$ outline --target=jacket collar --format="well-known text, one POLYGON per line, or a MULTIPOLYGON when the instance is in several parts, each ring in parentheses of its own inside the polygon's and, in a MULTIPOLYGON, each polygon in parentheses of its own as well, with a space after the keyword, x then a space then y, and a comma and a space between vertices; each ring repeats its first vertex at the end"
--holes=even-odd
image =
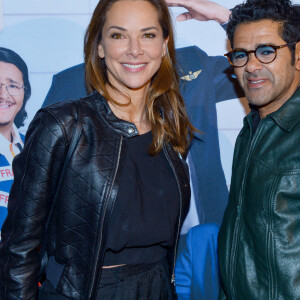
MULTIPOLYGON (((278 110, 266 116, 272 119, 279 127, 288 132, 292 130, 295 125, 299 122, 300 122, 300 86, 291 97, 291 98, 284 103, 278 110)), ((255 113, 256 113, 253 108, 250 113, 245 117, 244 122, 244 126, 246 121, 252 128, 252 121, 255 113)))
POLYGON ((95 91, 91 94, 91 98, 93 105, 94 105, 99 116, 105 121, 108 126, 122 135, 129 138, 138 135, 139 133, 136 127, 133 123, 117 118, 112 111, 106 99, 100 94, 96 91, 95 91))
POLYGON ((269 117, 273 119, 276 124, 284 130, 288 132, 292 130, 295 125, 299 122, 300 122, 300 88, 298 88, 289 100, 284 103, 278 110, 270 114, 269 117))

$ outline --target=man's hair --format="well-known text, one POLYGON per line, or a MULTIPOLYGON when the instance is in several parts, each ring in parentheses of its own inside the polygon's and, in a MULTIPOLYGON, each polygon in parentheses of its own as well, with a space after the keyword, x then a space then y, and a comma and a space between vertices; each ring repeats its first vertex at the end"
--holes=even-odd
POLYGON ((6 48, 0 47, 0 62, 3 62, 12 64, 16 66, 20 71, 22 73, 24 85, 25 86, 23 104, 20 110, 17 114, 15 118, 14 122, 17 128, 18 128, 24 125, 24 121, 27 117, 27 113, 25 109, 26 104, 31 94, 31 88, 29 80, 28 69, 26 64, 24 61, 18 54, 11 50, 6 48))
MULTIPOLYGON (((236 28, 239 24, 255 22, 268 19, 277 22, 281 25, 279 30, 279 34, 286 43, 296 42, 300 41, 300 10, 299 6, 293 6, 290 0, 247 0, 241 4, 236 6, 233 10, 227 27, 227 35, 230 42, 232 49, 233 47, 234 39, 234 35, 236 28)), ((295 46, 290 47, 293 58, 294 56, 295 46)))

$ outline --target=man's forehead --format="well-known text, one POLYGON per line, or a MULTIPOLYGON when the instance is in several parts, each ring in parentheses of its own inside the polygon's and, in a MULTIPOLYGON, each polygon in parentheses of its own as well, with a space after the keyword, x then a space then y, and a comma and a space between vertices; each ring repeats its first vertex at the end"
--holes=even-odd
POLYGON ((265 19, 263 20, 239 24, 236 28, 234 35, 234 48, 245 48, 250 50, 260 45, 265 44, 270 44, 277 45, 285 43, 285 42, 280 35, 281 27, 281 23, 270 20, 265 19))
POLYGON ((1 61, 0 62, 0 75, 2 78, 5 77, 15 79, 19 79, 23 77, 22 73, 14 64, 1 61))

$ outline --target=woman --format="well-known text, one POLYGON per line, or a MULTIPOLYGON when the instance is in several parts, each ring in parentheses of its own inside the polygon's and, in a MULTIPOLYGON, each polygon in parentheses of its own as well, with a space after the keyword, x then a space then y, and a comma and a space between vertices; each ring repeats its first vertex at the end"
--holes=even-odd
POLYGON ((7 206, 9 193, 13 182, 14 176, 12 170, 12 162, 14 157, 22 150, 23 146, 24 136, 20 134, 17 128, 21 127, 27 116, 25 109, 25 106, 31 94, 31 89, 28 77, 28 71, 25 61, 16 53, 9 49, 0 47, 0 241, 1 239, 1 231, 2 225, 7 215, 7 206))
POLYGON ((28 129, 24 150, 14 161, 15 182, 8 208, 9 212, 3 228, 3 240, 0 250, 1 291, 4 299, 32 299, 36 296, 40 258, 39 249, 45 233, 45 225, 74 130, 82 120, 82 131, 75 150, 65 172, 64 178, 47 231, 46 250, 47 257, 46 278, 39 295, 39 299, 173 299, 175 295, 173 284, 175 251, 181 224, 187 212, 190 193, 186 166, 179 155, 185 153, 188 143, 188 137, 193 129, 186 116, 183 101, 178 91, 178 78, 175 71, 174 44, 170 16, 163 0, 140 1, 128 0, 101 0, 95 10, 85 38, 86 81, 92 95, 76 101, 64 102, 39 111, 28 129))

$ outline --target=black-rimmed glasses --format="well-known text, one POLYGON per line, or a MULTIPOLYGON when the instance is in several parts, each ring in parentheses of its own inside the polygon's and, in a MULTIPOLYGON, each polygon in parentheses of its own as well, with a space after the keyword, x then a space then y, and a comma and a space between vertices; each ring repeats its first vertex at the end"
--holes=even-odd
POLYGON ((3 86, 5 86, 7 91, 10 96, 18 96, 20 93, 23 88, 25 91, 26 87, 25 86, 17 83, 11 83, 7 84, 3 83, 0 83, 0 91, 2 90, 3 86))
POLYGON ((224 54, 228 59, 230 63, 233 67, 242 67, 246 65, 249 59, 250 54, 254 52, 256 59, 262 63, 267 64, 268 64, 272 62, 276 59, 277 55, 277 50, 288 46, 292 46, 298 42, 294 42, 278 46, 270 45, 268 44, 259 46, 254 50, 247 51, 244 49, 234 49, 233 51, 229 52, 226 54, 224 54))

